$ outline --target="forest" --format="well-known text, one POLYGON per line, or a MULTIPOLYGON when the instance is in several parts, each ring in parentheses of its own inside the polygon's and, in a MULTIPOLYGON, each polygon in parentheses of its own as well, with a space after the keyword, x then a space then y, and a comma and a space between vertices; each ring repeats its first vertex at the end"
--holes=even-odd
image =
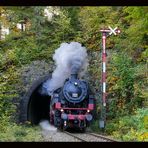
MULTIPOLYGON (((21 74, 21 69, 25 66, 35 61, 44 61, 50 65, 53 61, 52 56, 61 43, 68 42, 78 42, 87 48, 87 50, 90 60, 88 70, 90 82, 97 99, 99 99, 99 91, 101 75, 101 61, 102 43, 100 29, 110 26, 114 28, 119 26, 121 33, 117 36, 112 36, 107 38, 107 95, 106 126, 104 131, 99 130, 98 119, 90 126, 92 130, 98 133, 103 133, 121 141, 148 141, 148 68, 147 62, 148 58, 148 6, 73 6, 1 6, 0 9, 0 122, 0 141, 43 141, 40 131, 41 130, 39 126, 33 126, 29 123, 23 124, 17 122, 17 113, 18 103, 20 95, 19 90, 23 87, 20 81, 21 74)), ((98 103, 97 109, 99 112, 100 106, 98 103)))

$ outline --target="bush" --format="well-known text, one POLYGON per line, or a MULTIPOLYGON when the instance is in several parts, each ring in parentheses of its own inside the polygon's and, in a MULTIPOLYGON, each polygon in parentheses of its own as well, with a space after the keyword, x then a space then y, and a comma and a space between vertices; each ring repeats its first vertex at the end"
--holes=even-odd
POLYGON ((138 109, 135 113, 135 115, 129 116, 125 116, 118 118, 118 119, 107 122, 106 131, 109 134, 113 136, 113 138, 115 138, 124 141, 148 141, 148 132, 147 134, 148 126, 148 109, 146 108, 141 108, 143 109, 138 109))
POLYGON ((137 82, 135 72, 136 74, 136 67, 132 61, 132 59, 127 55, 122 53, 120 54, 115 53, 112 56, 111 62, 109 66, 108 82, 109 87, 108 92, 109 92, 108 96, 108 118, 112 118, 130 114, 134 113, 137 107, 141 107, 142 101, 143 101, 141 97, 140 98, 140 93, 138 92, 135 93, 135 86, 137 82))
POLYGON ((44 140, 42 138, 42 136, 40 132, 40 128, 36 126, 37 127, 33 127, 30 125, 31 126, 22 125, 18 125, 9 121, 8 119, 6 122, 6 118, 7 118, 5 115, 5 120, 2 120, 1 124, 0 122, 0 131, 1 129, 0 136, 0 142, 20 142, 24 141, 29 142, 40 141, 44 140))

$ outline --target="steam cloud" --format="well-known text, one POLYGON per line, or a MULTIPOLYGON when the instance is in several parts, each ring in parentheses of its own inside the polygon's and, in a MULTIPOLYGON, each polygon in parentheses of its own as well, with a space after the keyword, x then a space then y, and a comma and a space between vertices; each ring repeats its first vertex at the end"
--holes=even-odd
POLYGON ((43 130, 53 131, 57 131, 57 128, 50 124, 48 120, 44 120, 39 123, 39 124, 43 130))
POLYGON ((84 75, 87 69, 88 64, 87 51, 85 47, 81 47, 83 46, 79 43, 77 42, 72 42, 70 43, 62 43, 58 49, 56 49, 55 53, 53 56, 53 60, 54 60, 56 65, 56 69, 54 70, 52 74, 52 78, 48 80, 44 83, 42 88, 42 92, 48 92, 49 95, 51 95, 53 91, 63 86, 64 83, 67 78, 69 78, 72 73, 75 74, 77 73, 79 78, 82 78, 84 75))

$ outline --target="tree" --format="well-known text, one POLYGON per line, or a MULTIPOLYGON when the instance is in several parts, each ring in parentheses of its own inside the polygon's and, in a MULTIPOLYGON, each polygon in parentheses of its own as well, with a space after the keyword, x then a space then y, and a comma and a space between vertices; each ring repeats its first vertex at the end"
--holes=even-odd
MULTIPOLYGON (((139 7, 124 7, 123 9, 124 19, 126 23, 127 25, 128 23, 128 27, 126 28, 125 29, 126 38, 125 38, 118 43, 121 45, 122 49, 129 53, 132 57, 133 55, 133 59, 137 61, 138 60, 140 60, 142 53, 147 51, 148 50, 147 46, 148 42, 147 43, 148 35, 147 31, 148 29, 148 11, 147 6, 143 6, 139 7)), ((141 59, 142 61, 145 59, 141 59)))

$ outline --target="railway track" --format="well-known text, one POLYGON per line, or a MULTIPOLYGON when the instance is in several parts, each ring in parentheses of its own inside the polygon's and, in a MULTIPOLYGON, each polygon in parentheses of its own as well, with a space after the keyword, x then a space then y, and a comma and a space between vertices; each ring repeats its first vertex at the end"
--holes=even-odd
POLYGON ((89 133, 89 135, 92 135, 104 140, 107 142, 121 142, 114 139, 101 135, 94 133, 89 133))
POLYGON ((79 140, 81 141, 79 142, 119 142, 119 141, 112 139, 108 137, 93 133, 72 133, 65 131, 64 132, 64 133, 73 137, 79 140))
POLYGON ((89 142, 86 140, 81 138, 75 134, 67 132, 68 131, 64 131, 65 134, 66 132, 66 134, 71 136, 79 140, 81 141, 79 142, 89 142))

